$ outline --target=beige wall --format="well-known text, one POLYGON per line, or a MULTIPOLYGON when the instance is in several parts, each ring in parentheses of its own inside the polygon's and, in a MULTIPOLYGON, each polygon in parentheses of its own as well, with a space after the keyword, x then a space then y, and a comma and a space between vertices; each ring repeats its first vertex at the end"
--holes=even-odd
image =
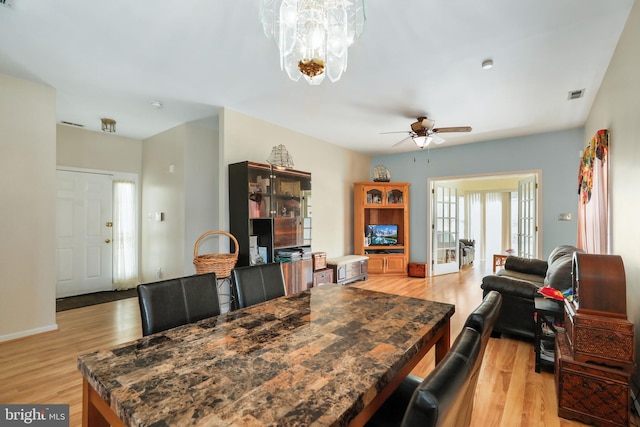
POLYGON ((111 134, 93 132, 65 125, 57 125, 56 131, 57 137, 56 144, 57 148, 56 157, 57 165, 78 168, 132 173, 140 174, 142 163, 142 141, 111 134))
POLYGON ((312 204, 313 208, 312 229, 312 250, 327 252, 328 258, 340 256, 353 252, 353 182, 370 180, 370 157, 340 147, 225 108, 220 114, 221 144, 221 153, 224 160, 224 170, 220 171, 220 190, 222 195, 220 209, 223 229, 228 229, 228 173, 227 168, 228 164, 249 160, 265 164, 273 146, 284 144, 293 159, 295 169, 310 172, 312 176, 312 204))
POLYGON ((141 181, 142 194, 141 259, 142 283, 165 278, 183 277, 185 217, 185 198, 184 189, 185 181, 184 152, 186 133, 186 125, 180 125, 176 127, 147 139, 143 140, 143 169, 141 181), (164 213, 164 221, 153 221, 148 217, 156 212, 164 213), (159 268, 162 272, 160 277, 157 273, 159 268), (173 173, 169 170, 173 164, 173 173))
POLYGON ((56 240, 55 236, 56 154, 56 111, 55 90, 50 87, 0 75, 0 171, 2 178, 0 189, 0 233, 2 237, 0 248, 0 342, 57 328, 55 316, 55 284, 56 273, 55 258, 56 240))
MULTIPOLYGON (((637 176, 640 171, 640 86, 640 54, 640 3, 636 2, 631 12, 624 30, 588 118, 585 128, 585 146, 597 130, 605 128, 610 130, 611 145, 610 152, 610 201, 612 234, 611 235, 611 253, 622 256, 625 267, 627 290, 627 307, 629 319, 635 323, 636 335, 640 333, 640 257, 638 249, 640 238, 640 224, 637 219, 640 208, 640 201, 637 176)), ((640 356, 640 339, 636 336, 636 344, 635 354, 640 356)), ((640 373, 636 372, 636 378, 640 378, 640 373)))

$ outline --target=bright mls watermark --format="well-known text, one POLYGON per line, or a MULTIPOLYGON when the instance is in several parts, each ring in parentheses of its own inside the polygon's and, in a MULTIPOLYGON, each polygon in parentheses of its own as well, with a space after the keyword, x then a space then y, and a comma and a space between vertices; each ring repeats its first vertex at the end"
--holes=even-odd
POLYGON ((0 427, 11 426, 27 426, 50 427, 69 427, 69 404, 63 404, 40 405, 24 404, 0 404, 0 427))

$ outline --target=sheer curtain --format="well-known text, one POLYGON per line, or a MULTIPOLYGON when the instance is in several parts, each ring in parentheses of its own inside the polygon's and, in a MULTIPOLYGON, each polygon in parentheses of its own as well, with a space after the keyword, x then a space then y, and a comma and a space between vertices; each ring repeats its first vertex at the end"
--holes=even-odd
POLYGON ((503 195, 499 192, 489 192, 485 194, 486 199, 485 206, 486 211, 485 232, 485 254, 498 254, 502 253, 503 231, 502 219, 503 213, 502 203, 503 195))
MULTIPOLYGON (((465 194, 465 234, 470 239, 475 240, 476 258, 482 261, 486 260, 493 254, 503 253, 503 241, 505 237, 505 228, 503 223, 504 211, 503 200, 505 197, 503 192, 479 192, 465 194)), ((506 236, 509 236, 508 230, 506 236)))
POLYGON ((118 180, 113 183, 114 203, 113 234, 113 285, 115 289, 128 289, 137 285, 138 279, 137 274, 138 270, 137 249, 136 216, 136 190, 134 181, 126 181, 118 180))
POLYGON ((478 260, 484 260, 483 243, 483 213, 481 195, 480 193, 469 193, 465 195, 466 218, 465 225, 465 234, 468 239, 475 240, 476 256, 478 260))

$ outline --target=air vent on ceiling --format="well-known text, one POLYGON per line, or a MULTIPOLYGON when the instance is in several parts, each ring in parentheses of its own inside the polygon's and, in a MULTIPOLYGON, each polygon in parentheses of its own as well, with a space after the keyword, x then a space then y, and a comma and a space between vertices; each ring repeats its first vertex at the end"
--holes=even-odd
POLYGON ((585 90, 586 89, 580 89, 582 90, 578 90, 570 91, 568 94, 568 100, 578 99, 583 97, 585 90))
POLYGON ((60 123, 71 126, 78 127, 84 127, 84 125, 71 122, 65 121, 61 121, 60 123))
POLYGON ((8 7, 13 9, 14 7, 14 1, 16 0, 0 0, 0 5, 3 6, 8 7))

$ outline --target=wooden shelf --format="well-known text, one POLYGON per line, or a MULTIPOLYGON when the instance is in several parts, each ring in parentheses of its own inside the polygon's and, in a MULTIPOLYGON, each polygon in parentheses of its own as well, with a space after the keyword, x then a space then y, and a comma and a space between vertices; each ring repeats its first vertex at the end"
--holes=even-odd
POLYGON ((410 241, 409 224, 409 183, 401 182, 359 182, 354 184, 354 254, 359 255, 365 255, 369 257, 368 273, 389 274, 407 274, 408 269, 410 241), (381 225, 383 224, 392 224, 398 226, 397 245, 371 245, 365 246, 366 232, 368 225, 381 225))

